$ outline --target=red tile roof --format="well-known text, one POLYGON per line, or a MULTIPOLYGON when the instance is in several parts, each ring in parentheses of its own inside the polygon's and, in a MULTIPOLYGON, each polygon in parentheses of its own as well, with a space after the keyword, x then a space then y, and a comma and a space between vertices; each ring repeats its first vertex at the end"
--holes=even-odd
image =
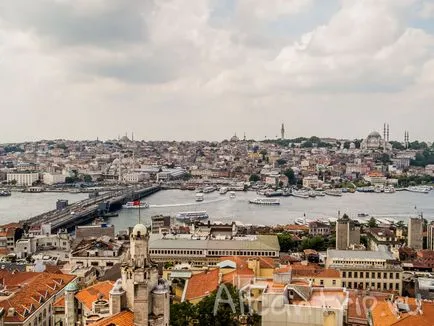
POLYGON ((184 299, 189 301, 190 300, 201 298, 210 294, 218 288, 219 282, 219 277, 220 269, 213 269, 215 270, 206 271, 198 274, 194 274, 187 282, 185 291, 185 295, 184 299))
POLYGON ((95 284, 80 291, 75 295, 76 299, 80 302, 90 310, 92 309, 92 304, 99 299, 109 300, 109 291, 113 288, 114 282, 110 281, 105 281, 101 282, 95 284))
POLYGON ((108 325, 115 326, 113 325, 120 326, 133 326, 134 324, 134 313, 128 310, 119 313, 115 315, 111 316, 99 321, 92 323, 92 326, 110 326, 108 325))
POLYGON ((18 322, 24 322, 47 300, 56 294, 75 278, 73 275, 59 274, 28 272, 23 272, 11 273, 2 269, 0 272, 0 283, 5 284, 5 289, 14 294, 10 297, 0 302, 0 307, 6 311, 10 308, 15 308, 15 315, 11 317, 5 316, 4 319, 5 323, 18 322))

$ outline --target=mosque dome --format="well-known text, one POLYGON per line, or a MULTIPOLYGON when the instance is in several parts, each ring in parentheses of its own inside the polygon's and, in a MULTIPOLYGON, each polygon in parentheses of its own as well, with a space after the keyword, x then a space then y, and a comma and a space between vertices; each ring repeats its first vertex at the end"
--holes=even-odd
POLYGON ((371 132, 368 136, 368 138, 381 138, 381 136, 378 132, 375 131, 371 132))
POLYGON ((65 291, 70 292, 75 292, 79 290, 77 283, 74 281, 72 282, 71 282, 65 287, 65 291))

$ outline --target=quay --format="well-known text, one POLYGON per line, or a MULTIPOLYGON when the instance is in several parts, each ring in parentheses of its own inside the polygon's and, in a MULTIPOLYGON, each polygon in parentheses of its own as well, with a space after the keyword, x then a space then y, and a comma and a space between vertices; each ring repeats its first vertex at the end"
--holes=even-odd
POLYGON ((141 199, 161 190, 161 186, 149 186, 144 188, 130 187, 125 189, 94 196, 67 206, 62 209, 56 209, 19 222, 25 227, 31 227, 40 225, 50 223, 52 232, 55 232, 60 229, 72 230, 76 226, 90 222, 102 212, 107 212, 119 209, 127 202, 141 199))

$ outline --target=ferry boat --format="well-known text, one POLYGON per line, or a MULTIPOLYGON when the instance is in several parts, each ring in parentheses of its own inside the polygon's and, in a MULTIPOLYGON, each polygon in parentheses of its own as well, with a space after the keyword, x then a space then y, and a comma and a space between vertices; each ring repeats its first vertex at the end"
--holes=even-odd
POLYGON ((324 191, 317 191, 319 190, 315 191, 315 195, 318 197, 319 196, 320 197, 324 197, 325 195, 324 191))
POLYGON ((323 192, 327 195, 332 196, 338 196, 338 197, 342 196, 342 193, 340 189, 330 189, 323 192))
POLYGON ((234 199, 236 196, 235 192, 233 191, 232 190, 229 194, 229 198, 234 199))
POLYGON ((267 197, 271 197, 282 196, 283 194, 283 190, 278 190, 274 191, 267 191, 263 194, 267 197))
POLYGON ((130 209, 144 209, 149 208, 149 203, 145 202, 142 202, 139 200, 136 201, 128 202, 124 205, 122 205, 123 208, 130 209))
POLYGON ((293 191, 292 194, 294 197, 303 198, 309 198, 309 193, 305 191, 293 191))
POLYGON ((259 205, 280 205, 280 200, 276 198, 256 198, 252 200, 249 200, 249 203, 259 205))
POLYGON ((213 186, 208 186, 203 189, 203 193, 210 193, 216 190, 217 189, 213 186))
POLYGON ((210 217, 209 216, 206 211, 192 211, 188 212, 180 212, 177 214, 176 215, 176 219, 179 221, 186 222, 190 222, 208 219, 210 217))
POLYGON ((430 187, 422 186, 412 186, 405 189, 407 190, 407 191, 419 193, 423 193, 428 194, 430 191, 430 187))
POLYGON ((2 197, 11 196, 11 192, 7 190, 0 190, 0 197, 2 197))
POLYGON ((388 186, 384 188, 384 193, 395 193, 395 188, 392 186, 388 186))
POLYGON ((195 196, 195 200, 198 202, 200 202, 204 200, 204 196, 203 193, 197 193, 195 196))
POLYGON ((221 187, 219 191, 220 194, 223 195, 227 193, 228 192, 228 188, 226 187, 221 187))

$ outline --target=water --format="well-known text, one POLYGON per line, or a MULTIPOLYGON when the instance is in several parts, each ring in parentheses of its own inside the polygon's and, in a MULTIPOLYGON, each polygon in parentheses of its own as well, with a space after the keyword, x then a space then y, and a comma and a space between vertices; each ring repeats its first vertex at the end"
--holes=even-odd
MULTIPOLYGON (((140 210, 142 223, 150 224, 150 216, 161 214, 174 215, 179 212, 186 211, 205 210, 210 215, 210 219, 226 221, 235 220, 247 224, 256 224, 271 225, 292 223, 296 218, 301 217, 305 214, 307 218, 328 217, 337 217, 337 212, 346 213, 351 217, 356 218, 358 213, 367 213, 373 215, 395 215, 405 220, 405 216, 413 215, 422 211, 428 220, 434 220, 434 190, 429 194, 424 194, 405 192, 397 192, 393 194, 359 193, 345 194, 341 197, 335 197, 329 196, 305 199, 290 197, 280 197, 281 206, 262 206, 249 204, 248 200, 258 196, 253 192, 236 192, 236 198, 230 200, 229 193, 221 195, 217 192, 205 194, 203 202, 195 202, 195 193, 190 191, 171 190, 157 192, 143 200, 150 202, 151 208, 140 210)), ((57 199, 67 199, 71 203, 88 197, 88 194, 50 193, 14 193, 9 197, 0 197, 0 224, 11 222, 37 215, 46 211, 54 209, 57 199)), ((117 230, 125 229, 138 223, 138 209, 121 209, 118 217, 109 218, 108 222, 114 224, 117 230)))
MULTIPOLYGON (((190 191, 170 190, 157 192, 143 200, 150 203, 150 208, 140 210, 142 223, 150 224, 150 216, 161 214, 173 215, 182 211, 206 210, 212 220, 232 221, 231 220, 239 221, 245 224, 255 224, 272 225, 293 223, 296 218, 302 217, 306 213, 306 218, 329 217, 337 217, 337 212, 346 213, 353 218, 357 218, 358 213, 367 213, 373 215, 394 215, 405 220, 410 216, 422 211, 427 219, 434 219, 434 190, 429 194, 424 194, 405 192, 398 192, 391 194, 361 193, 345 194, 341 197, 335 197, 329 196, 305 199, 292 197, 280 197, 280 206, 262 206, 249 204, 247 200, 257 198, 256 192, 236 192, 236 198, 230 200, 229 193, 222 195, 216 192, 205 194, 203 202, 195 202, 195 193, 190 191)), ((126 228, 138 223, 138 209, 121 209, 118 217, 110 218, 109 222, 115 225, 117 230, 126 228)))
POLYGON ((58 199, 65 199, 72 203, 88 198, 88 194, 82 193, 78 193, 74 194, 70 193, 29 193, 13 192, 11 196, 7 197, 0 197, 0 224, 5 224, 11 222, 17 222, 20 220, 29 218, 54 209, 56 208, 56 203, 58 199))

